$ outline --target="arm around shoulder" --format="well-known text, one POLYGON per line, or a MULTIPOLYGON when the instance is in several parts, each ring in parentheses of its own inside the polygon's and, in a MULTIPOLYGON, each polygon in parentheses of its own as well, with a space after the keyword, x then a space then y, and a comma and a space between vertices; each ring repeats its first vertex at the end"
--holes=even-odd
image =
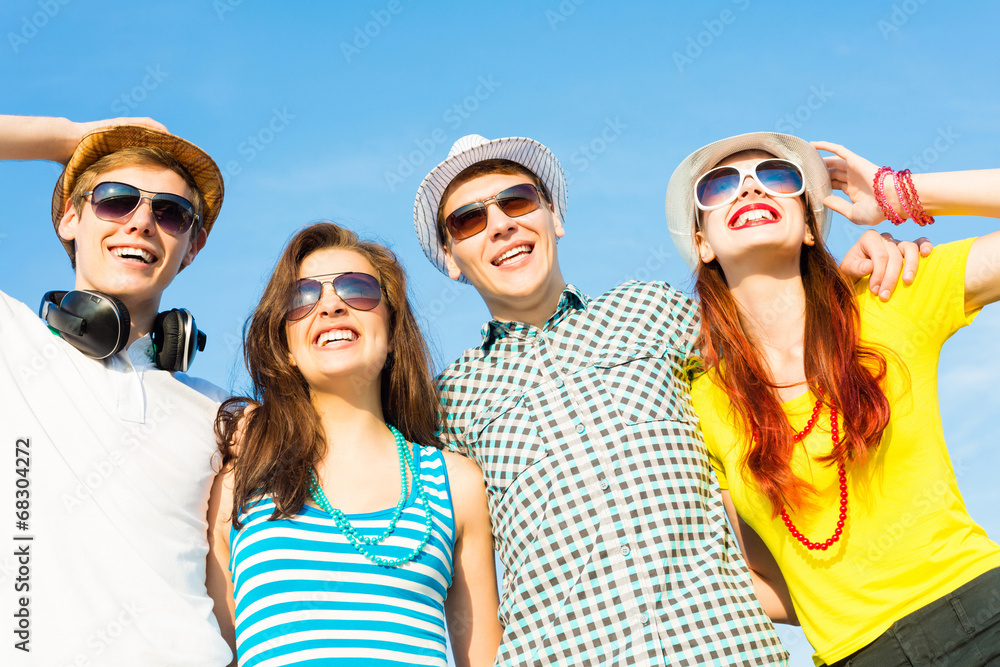
POLYGON ((208 513, 208 539, 209 549, 206 576, 206 588, 214 603, 214 612, 220 627, 221 634, 230 646, 234 657, 231 666, 236 665, 235 618, 234 589, 230 567, 230 534, 233 493, 233 476, 231 467, 220 471, 216 476, 210 495, 208 513))
POLYGON ((494 663, 502 632, 497 613, 499 603, 497 587, 492 533, 485 487, 481 471, 475 463, 459 454, 444 452, 450 485, 455 523, 454 578, 445 603, 448 626, 456 664, 460 667, 488 666, 494 663))

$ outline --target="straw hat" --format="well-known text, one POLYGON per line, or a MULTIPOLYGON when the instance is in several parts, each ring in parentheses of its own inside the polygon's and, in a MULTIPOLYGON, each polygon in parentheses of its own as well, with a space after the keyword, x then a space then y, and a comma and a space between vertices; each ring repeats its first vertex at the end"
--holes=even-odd
MULTIPOLYGON (((222 175, 216 164, 206 152, 188 141, 174 135, 138 125, 117 125, 99 128, 84 135, 59 178, 54 189, 51 214, 56 234, 67 202, 79 176, 99 159, 126 147, 141 146, 158 147, 173 155, 184 167, 192 177, 204 200, 203 227, 208 234, 220 212, 224 194, 224 185, 222 175)), ((59 238, 71 259, 73 255, 73 244, 59 238)))
POLYGON ((700 261, 694 236, 699 212, 695 204, 694 186, 697 179, 728 156, 747 150, 761 150, 802 166, 807 206, 812 212, 820 233, 825 240, 829 233, 831 212, 823 203, 824 198, 832 192, 831 181, 824 161, 813 146, 800 138, 784 134, 768 132, 757 132, 739 135, 714 142, 695 151, 683 160, 670 178, 666 195, 666 217, 671 238, 680 256, 692 271, 696 269, 700 261))

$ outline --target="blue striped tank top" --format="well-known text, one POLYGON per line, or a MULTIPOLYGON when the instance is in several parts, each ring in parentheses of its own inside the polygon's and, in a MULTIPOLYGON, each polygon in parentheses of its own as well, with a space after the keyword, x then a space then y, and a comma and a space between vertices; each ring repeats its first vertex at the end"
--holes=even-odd
MULTIPOLYGON (((238 662, 241 667, 268 667, 280 665, 446 666, 444 599, 452 582, 455 527, 452 500, 442 451, 412 444, 414 460, 433 511, 432 535, 416 559, 394 569, 377 565, 358 553, 326 512, 306 504, 294 518, 269 521, 275 504, 266 496, 242 514, 243 528, 231 531, 230 560, 236 604, 236 633, 238 662)), ((399 557, 418 545, 426 526, 424 510, 412 490, 393 534, 382 543, 368 547, 372 554, 388 558, 399 557)), ((352 525, 364 536, 377 535, 386 529, 395 507, 373 513, 349 515, 352 525)))

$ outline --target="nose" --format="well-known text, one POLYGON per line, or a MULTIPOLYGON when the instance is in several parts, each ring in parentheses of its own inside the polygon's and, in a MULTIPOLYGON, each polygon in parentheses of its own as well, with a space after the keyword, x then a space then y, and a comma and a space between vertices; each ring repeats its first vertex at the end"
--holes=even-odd
POLYGON ((516 229, 518 224, 515 219, 510 217, 501 210, 494 198, 485 202, 487 219, 487 232, 491 237, 496 238, 516 229))
POLYGON ((750 173, 749 175, 745 176, 741 185, 739 198, 744 199, 752 193, 763 196, 764 192, 755 178, 750 173))
POLYGON ((142 196, 136 208, 130 215, 127 222, 131 230, 136 231, 144 235, 149 236, 153 234, 156 224, 155 217, 152 208, 152 200, 150 197, 142 196))
POLYGON ((332 285, 332 281, 322 283, 320 299, 317 304, 317 315, 331 315, 343 313, 347 311, 347 306, 338 295, 332 285))

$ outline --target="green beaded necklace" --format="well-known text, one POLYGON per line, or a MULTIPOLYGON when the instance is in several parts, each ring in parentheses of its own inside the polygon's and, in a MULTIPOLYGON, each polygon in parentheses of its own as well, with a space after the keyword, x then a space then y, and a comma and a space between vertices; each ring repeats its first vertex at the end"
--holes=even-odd
POLYGON ((367 559, 381 566, 388 567, 397 567, 410 561, 417 557, 429 540, 433 520, 428 499, 418 471, 415 466, 411 450, 402 434, 392 425, 387 424, 395 439, 400 464, 401 484, 401 495, 387 529, 377 536, 369 537, 359 534, 350 521, 339 509, 332 507, 321 486, 312 468, 310 468, 310 495, 317 506, 329 513, 337 526, 356 550, 367 559), (409 469, 413 480, 413 486, 424 509, 425 517, 425 529, 420 544, 403 556, 396 558, 384 558, 371 553, 367 547, 384 542, 393 532, 400 518, 408 496, 407 469, 409 469))

